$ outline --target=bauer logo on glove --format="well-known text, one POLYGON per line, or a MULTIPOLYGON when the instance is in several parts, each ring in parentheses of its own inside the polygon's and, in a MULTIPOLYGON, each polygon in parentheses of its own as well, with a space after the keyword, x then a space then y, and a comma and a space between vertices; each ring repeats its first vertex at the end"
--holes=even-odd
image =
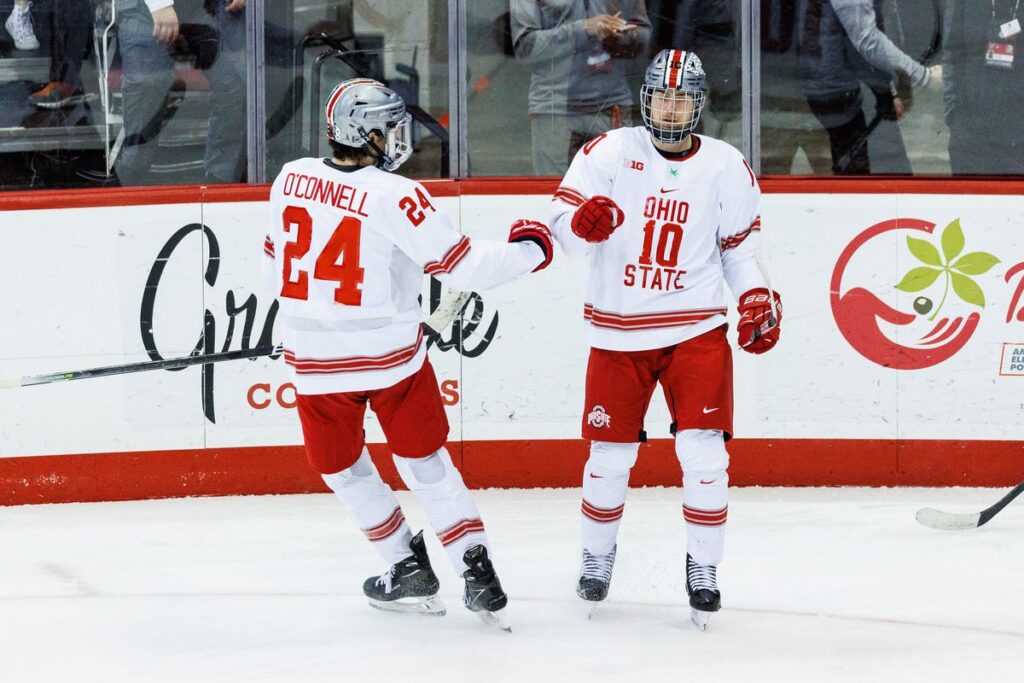
POLYGON ((747 292, 740 297, 738 307, 740 318, 738 325, 738 341, 741 348, 749 353, 760 354, 771 349, 779 340, 782 311, 781 296, 776 292, 771 292, 765 288, 758 288, 747 292))

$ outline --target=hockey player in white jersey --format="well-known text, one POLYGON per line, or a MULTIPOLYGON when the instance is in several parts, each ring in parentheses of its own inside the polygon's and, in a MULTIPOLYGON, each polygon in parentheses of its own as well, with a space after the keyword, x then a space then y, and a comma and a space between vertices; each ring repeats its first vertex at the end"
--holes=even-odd
POLYGON ((739 303, 738 344, 745 352, 764 353, 778 341, 782 310, 779 295, 771 290, 758 262, 760 224, 758 183, 740 152, 724 142, 694 132, 707 95, 704 71, 696 54, 679 50, 662 50, 648 66, 640 93, 644 127, 614 129, 580 149, 553 198, 552 232, 568 256, 589 256, 590 268, 584 312, 590 344, 582 431, 591 444, 583 478, 582 526, 583 558, 577 593, 585 600, 598 602, 607 596, 615 559, 617 533, 624 508, 630 470, 637 458, 639 443, 645 440, 644 417, 656 384, 660 382, 672 417, 676 452, 683 471, 683 512, 687 527, 687 588, 694 622, 705 629, 709 615, 721 607, 715 570, 722 559, 728 504, 728 454, 724 444, 732 435, 732 359, 726 335, 726 285, 739 303))
POLYGON ((440 584, 430 565, 421 532, 413 536, 393 491, 383 482, 365 446, 363 422, 367 404, 377 414, 402 480, 419 500, 457 572, 465 579, 464 604, 488 623, 505 624, 500 612, 508 601, 494 570, 485 527, 472 497, 444 445, 450 430, 421 329, 422 315, 419 299, 425 271, 456 290, 486 290, 549 265, 553 242, 546 225, 521 219, 512 226, 508 244, 473 240, 458 233, 421 183, 392 174, 411 154, 410 117, 401 98, 377 81, 359 78, 338 84, 327 102, 326 121, 333 159, 303 158, 285 165, 272 186, 265 248, 280 306, 278 321, 283 334, 284 357, 293 375, 308 461, 351 512, 390 568, 365 582, 364 591, 373 606, 386 610, 444 614, 444 606, 436 595, 440 584))

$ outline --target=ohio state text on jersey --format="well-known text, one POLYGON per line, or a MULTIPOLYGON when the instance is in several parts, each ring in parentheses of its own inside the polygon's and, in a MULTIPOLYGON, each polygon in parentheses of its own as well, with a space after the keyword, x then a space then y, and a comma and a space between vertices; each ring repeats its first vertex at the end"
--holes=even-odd
POLYGON ((589 255, 590 266, 584 315, 589 324, 589 341, 593 347, 626 351, 666 347, 697 336, 726 323, 726 284, 736 297, 755 287, 768 286, 755 260, 759 250, 760 192, 755 178, 739 151, 728 144, 711 137, 692 135, 693 143, 687 155, 669 160, 656 150, 645 127, 615 129, 589 142, 577 154, 554 197, 550 227, 566 255, 589 255), (624 223, 604 242, 593 245, 572 234, 571 217, 580 205, 594 195, 609 196, 624 213, 624 223))
POLYGON ((285 361, 291 366, 297 391, 303 395, 368 390, 391 386, 416 372, 422 366, 426 351, 421 330, 422 312, 418 299, 426 273, 457 289, 483 291, 529 272, 545 258, 538 246, 528 243, 477 242, 457 232, 422 184, 372 167, 342 167, 320 158, 305 158, 286 164, 272 185, 264 250, 268 269, 280 306, 278 322, 282 331, 285 361))

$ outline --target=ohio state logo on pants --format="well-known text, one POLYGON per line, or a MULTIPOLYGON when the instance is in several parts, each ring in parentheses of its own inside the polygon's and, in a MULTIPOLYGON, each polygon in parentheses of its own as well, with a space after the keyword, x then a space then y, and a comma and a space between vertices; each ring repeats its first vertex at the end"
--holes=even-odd
POLYGON ((609 427, 611 420, 610 415, 606 414, 604 407, 596 404, 588 414, 587 420, 590 425, 596 428, 609 427))

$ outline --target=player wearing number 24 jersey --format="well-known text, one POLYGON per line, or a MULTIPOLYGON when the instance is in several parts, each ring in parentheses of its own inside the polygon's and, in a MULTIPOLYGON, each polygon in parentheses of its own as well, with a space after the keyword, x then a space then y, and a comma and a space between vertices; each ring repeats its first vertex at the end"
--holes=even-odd
POLYGON ((706 96, 705 75, 699 58, 691 52, 663 49, 648 67, 640 94, 644 127, 616 129, 594 139, 579 151, 553 197, 551 229, 567 256, 588 256, 590 267, 584 310, 591 350, 587 373, 583 434, 592 444, 583 479, 583 564, 577 593, 586 600, 601 601, 608 592, 630 469, 637 459, 638 443, 646 439, 643 418, 656 384, 661 384, 672 418, 677 454, 684 472, 684 510, 688 540, 687 586, 695 619, 702 628, 721 602, 715 573, 722 556, 727 507, 728 455, 723 444, 732 434, 732 361, 726 337, 727 288, 739 304, 739 347, 754 354, 767 351, 778 341, 782 307, 757 261, 761 233, 760 194, 757 180, 740 152, 722 141, 694 133, 706 96))
POLYGON ((308 460, 347 506, 391 568, 366 582, 363 590, 373 606, 386 610, 443 613, 437 585, 421 536, 413 537, 392 490, 383 483, 365 445, 363 422, 367 404, 377 415, 401 477, 426 508, 427 516, 457 571, 466 579, 465 605, 494 624, 507 599, 488 556, 489 545, 478 510, 445 446, 449 429, 436 378, 426 354, 419 297, 425 272, 457 290, 487 290, 550 264, 553 240, 545 224, 521 219, 512 225, 508 243, 477 241, 457 232, 423 185, 391 173, 410 156, 410 117, 400 96, 374 80, 356 79, 340 83, 330 95, 325 112, 332 159, 306 158, 286 164, 272 185, 264 250, 278 300, 285 361, 291 367, 308 460))

